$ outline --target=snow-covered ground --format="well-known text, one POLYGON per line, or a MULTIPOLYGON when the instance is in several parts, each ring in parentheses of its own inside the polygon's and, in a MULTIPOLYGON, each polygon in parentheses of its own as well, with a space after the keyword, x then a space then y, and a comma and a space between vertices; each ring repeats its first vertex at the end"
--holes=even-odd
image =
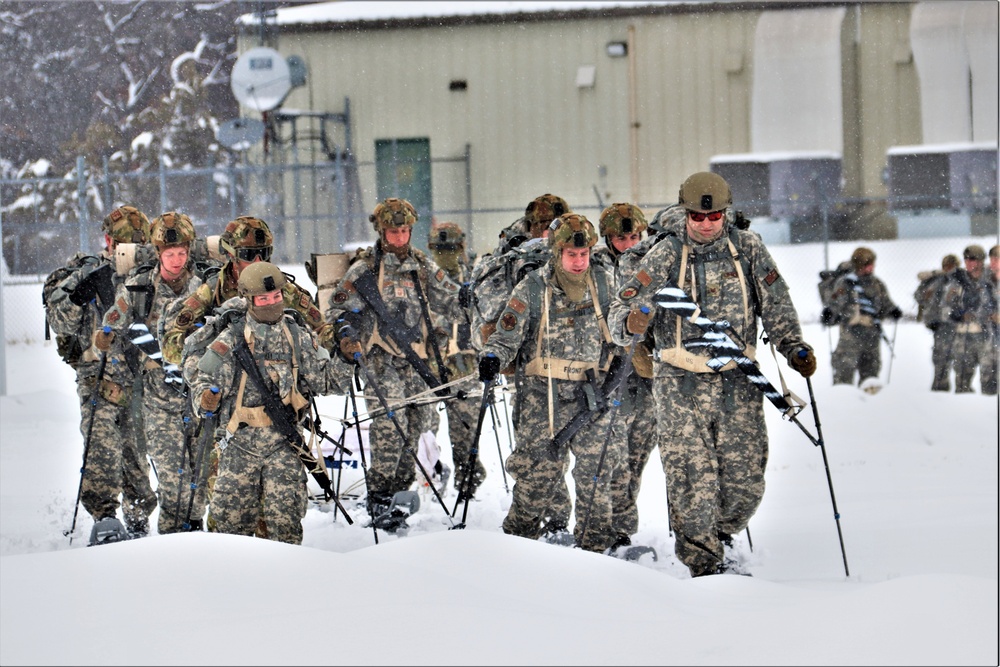
MULTIPOLYGON (((303 547, 209 533, 160 536, 87 549, 91 520, 81 508, 72 545, 63 533, 71 524, 83 448, 72 372, 40 338, 42 316, 38 284, 5 288, 8 389, 0 405, 0 664, 530 664, 989 665, 998 663, 997 397, 931 393, 930 334, 921 324, 905 321, 893 332, 897 353, 891 364, 884 346, 883 391, 874 397, 830 382, 829 351, 837 336, 814 323, 819 313, 815 272, 824 265, 822 245, 772 247, 786 277, 821 365, 812 382, 827 454, 767 404, 771 449, 764 503, 739 542, 754 577, 718 576, 692 580, 675 558, 667 522, 663 476, 655 459, 645 472, 636 542, 653 545, 660 557, 633 563, 504 535, 499 527, 510 501, 499 459, 511 452, 506 423, 487 420, 480 452, 490 476, 469 508, 466 529, 450 529, 456 523, 428 494, 406 537, 374 536, 361 510, 345 499, 357 523, 350 527, 328 507, 309 508, 303 547)), ((988 248, 996 238, 875 242, 877 268, 901 308, 912 314, 916 272, 939 266, 941 256, 976 241, 988 248)), ((325 396, 319 403, 327 429, 335 432, 345 411, 343 399, 325 396)), ((808 400, 807 383, 780 364, 791 391, 808 400)), ((856 244, 833 244, 830 264, 846 258, 856 244)), ((765 374, 776 383, 778 369, 769 355, 760 355, 765 374)), ((451 463, 445 419, 439 437, 444 461, 451 463)), ((811 433, 817 430, 809 408, 797 417, 811 433)), ((345 470, 341 489, 357 483, 359 471, 345 470)), ((455 492, 450 487, 443 499, 453 509, 455 492)), ((302 269, 285 267, 311 286, 302 269)))

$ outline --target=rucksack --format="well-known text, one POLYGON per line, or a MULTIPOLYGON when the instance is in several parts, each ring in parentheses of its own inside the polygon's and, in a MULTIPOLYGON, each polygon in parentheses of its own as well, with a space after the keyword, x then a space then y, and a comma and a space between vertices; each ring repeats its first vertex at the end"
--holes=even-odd
POLYGON ((548 261, 551 255, 547 239, 539 238, 526 241, 506 252, 483 255, 473 268, 469 281, 469 291, 471 298, 472 342, 477 351, 483 348, 483 326, 488 327, 496 322, 507 303, 514 288, 527 274, 541 266, 548 261))
POLYGON ((842 262, 834 269, 820 271, 819 276, 821 281, 817 285, 823 310, 821 317, 822 323, 827 326, 831 326, 837 323, 839 319, 832 309, 833 301, 832 297, 836 281, 842 276, 852 271, 853 267, 850 261, 842 262))
MULTIPOLYGON (((49 299, 57 287, 67 278, 88 264, 100 262, 99 258, 83 255, 78 255, 71 259, 67 265, 58 268, 48 275, 43 284, 42 297, 42 303, 46 312, 45 323, 45 341, 51 340, 51 335, 49 319, 49 299)), ((68 364, 73 365, 79 362, 84 350, 77 335, 72 334, 56 334, 57 352, 62 360, 68 364)))
POLYGON ((941 304, 945 291, 945 287, 948 280, 948 274, 939 270, 918 273, 919 284, 913 295, 918 307, 916 319, 924 323, 928 328, 933 329, 935 325, 942 321, 941 312, 941 304))

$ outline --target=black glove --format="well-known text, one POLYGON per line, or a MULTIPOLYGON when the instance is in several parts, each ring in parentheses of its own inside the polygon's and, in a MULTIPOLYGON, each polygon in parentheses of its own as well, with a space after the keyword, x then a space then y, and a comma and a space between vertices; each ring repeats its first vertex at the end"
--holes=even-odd
POLYGON ((899 320, 903 314, 900 308, 897 306, 891 309, 888 314, 888 317, 895 320, 899 320))
POLYGON ((458 301, 460 306, 467 309, 472 306, 472 300, 471 287, 469 283, 463 283, 460 288, 458 295, 458 301))
POLYGON ((491 353, 479 359, 479 379, 483 382, 492 382, 498 376, 500 369, 500 359, 491 353))
POLYGON ((805 378, 809 378, 814 374, 817 364, 816 359, 812 351, 805 348, 801 348, 794 352, 790 355, 789 360, 790 365, 805 378))
POLYGON ((952 310, 949 314, 949 319, 955 322, 962 322, 964 315, 964 311, 957 308, 952 310))
POLYGON ((932 332, 936 332, 937 330, 941 325, 942 324, 938 322, 935 322, 927 324, 927 328, 931 330, 932 332))
POLYGON ((87 271, 81 278, 77 286, 69 295, 69 300, 77 306, 84 307, 100 295, 104 306, 109 308, 114 298, 114 289, 112 281, 113 270, 110 263, 105 262, 87 271))
POLYGON ((824 307, 821 313, 821 323, 825 326, 832 326, 836 324, 838 319, 835 313, 828 307, 824 307))

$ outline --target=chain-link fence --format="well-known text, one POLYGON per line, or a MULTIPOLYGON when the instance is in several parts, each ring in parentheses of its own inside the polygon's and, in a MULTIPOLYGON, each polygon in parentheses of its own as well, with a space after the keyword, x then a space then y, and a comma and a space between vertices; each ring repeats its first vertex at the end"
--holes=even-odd
MULTIPOLYGON (((13 296, 21 290, 38 289, 45 276, 78 250, 95 254, 103 244, 99 224, 104 212, 121 203, 131 203, 146 211, 179 210, 190 214, 201 235, 219 234, 229 220, 246 213, 267 219, 275 236, 274 262, 300 266, 312 253, 335 252, 372 243, 372 231, 366 216, 376 201, 376 164, 355 163, 345 154, 327 162, 232 166, 223 168, 172 170, 163 165, 155 172, 117 173, 89 171, 80 158, 77 170, 66 178, 0 179, 0 220, 3 238, 5 327, 7 340, 38 340, 41 335, 40 304, 13 296), (34 319, 39 323, 25 327, 17 323, 34 319)), ((942 238, 937 258, 919 259, 905 279, 915 281, 916 272, 937 268, 944 254, 962 252, 961 238, 995 239, 998 234, 996 194, 989 196, 954 196, 946 201, 925 196, 874 199, 822 198, 780 202, 734 201, 734 208, 745 211, 752 219, 751 229, 759 233, 771 248, 795 248, 814 243, 822 252, 801 247, 799 252, 782 252, 783 265, 796 274, 810 276, 808 290, 816 291, 812 276, 845 260, 856 245, 888 239, 942 238), (801 262, 809 266, 789 266, 801 262)), ((511 202, 509 208, 473 209, 468 153, 462 156, 432 159, 435 207, 427 217, 457 220, 473 235, 478 231, 488 247, 501 220, 511 222, 523 214, 523 202, 511 202)), ((596 205, 575 207, 577 211, 596 221, 602 209, 596 205)), ((673 202, 652 202, 639 204, 650 215, 673 202)), ((811 318, 811 306, 801 314, 811 318)))

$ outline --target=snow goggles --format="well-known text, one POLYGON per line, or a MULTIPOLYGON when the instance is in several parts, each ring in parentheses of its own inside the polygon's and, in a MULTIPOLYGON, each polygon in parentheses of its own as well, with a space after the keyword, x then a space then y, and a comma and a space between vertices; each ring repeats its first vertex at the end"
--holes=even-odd
POLYGON ((724 210, 712 211, 714 212, 705 213, 689 211, 688 214, 694 222, 703 222, 707 219, 714 222, 718 221, 724 216, 724 210))
POLYGON ((237 258, 242 261, 249 262, 253 262, 258 258, 266 262, 270 260, 272 253, 272 247, 267 246, 263 247, 239 247, 236 251, 237 258))

